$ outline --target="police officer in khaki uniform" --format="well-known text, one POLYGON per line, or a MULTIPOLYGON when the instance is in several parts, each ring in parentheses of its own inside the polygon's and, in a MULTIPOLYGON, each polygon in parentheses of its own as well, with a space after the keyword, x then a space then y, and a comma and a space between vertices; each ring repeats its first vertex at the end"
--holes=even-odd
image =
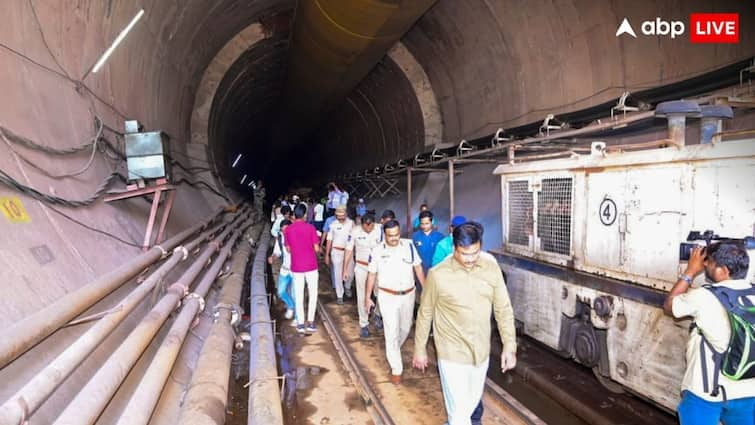
MULTIPOLYGON (((390 220, 383 224, 384 241, 373 248, 369 263, 366 293, 370 293, 376 284, 378 289, 378 300, 382 311, 386 349, 386 356, 391 369, 391 380, 395 385, 400 383, 403 367, 400 349, 409 334, 412 324, 415 295, 414 274, 422 286, 425 278, 421 265, 421 260, 411 240, 400 238, 400 226, 396 220, 390 220)), ((365 308, 368 312, 374 305, 370 297, 365 297, 365 308)))
POLYGON ((353 227, 353 221, 346 214, 346 206, 340 205, 335 210, 336 219, 330 226, 327 236, 325 263, 330 266, 333 286, 335 287, 338 305, 343 304, 344 291, 347 297, 351 298, 351 277, 353 274, 353 268, 347 269, 348 273, 343 273, 343 268, 346 246, 349 240, 353 227))
POLYGON ((342 274, 347 275, 352 259, 352 253, 355 253, 355 263, 354 272, 356 283, 357 302, 359 318, 360 333, 360 337, 365 338, 369 336, 368 323, 369 325, 369 316, 365 306, 366 284, 368 273, 369 260, 372 249, 383 241, 381 225, 375 223, 375 217, 371 214, 366 214, 362 217, 360 226, 355 226, 352 232, 351 237, 346 246, 345 257, 342 274))

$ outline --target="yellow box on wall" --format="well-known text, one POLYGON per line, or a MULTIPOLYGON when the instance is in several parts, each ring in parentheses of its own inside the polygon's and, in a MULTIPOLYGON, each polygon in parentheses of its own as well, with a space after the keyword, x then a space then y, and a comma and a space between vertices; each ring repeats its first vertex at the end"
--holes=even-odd
POLYGON ((26 210, 21 200, 17 197, 0 197, 0 209, 8 221, 14 224, 31 222, 31 219, 26 210))

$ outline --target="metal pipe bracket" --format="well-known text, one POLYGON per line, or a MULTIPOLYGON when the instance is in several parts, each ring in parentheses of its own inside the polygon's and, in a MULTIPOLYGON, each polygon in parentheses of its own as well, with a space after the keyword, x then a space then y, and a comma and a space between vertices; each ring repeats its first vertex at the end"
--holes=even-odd
POLYGON ((220 310, 228 310, 231 314, 231 318, 229 324, 232 326, 234 326, 239 322, 242 315, 242 308, 235 304, 219 303, 214 306, 213 311, 213 315, 214 321, 218 320, 220 314, 220 310))
POLYGON ((202 313, 204 310, 206 305, 205 300, 203 297, 198 294, 194 292, 191 292, 184 297, 184 299, 188 301, 190 299, 195 299, 198 301, 199 305, 199 309, 198 314, 202 313))
POLYGON ((164 248, 160 245, 156 245, 152 248, 156 248, 161 251, 161 258, 159 259, 164 259, 168 257, 169 252, 164 248))
POLYGON ((182 245, 177 247, 176 247, 173 252, 176 253, 174 252, 178 251, 183 253, 182 261, 184 261, 188 258, 189 254, 189 251, 182 245))

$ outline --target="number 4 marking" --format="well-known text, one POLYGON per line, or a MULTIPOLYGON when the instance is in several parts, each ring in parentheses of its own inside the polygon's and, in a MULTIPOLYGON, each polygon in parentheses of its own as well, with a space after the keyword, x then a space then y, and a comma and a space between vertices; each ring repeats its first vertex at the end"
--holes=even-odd
POLYGON ((598 213, 601 222, 606 226, 610 226, 615 222, 617 215, 617 208, 615 202, 609 198, 604 198, 600 205, 598 213))

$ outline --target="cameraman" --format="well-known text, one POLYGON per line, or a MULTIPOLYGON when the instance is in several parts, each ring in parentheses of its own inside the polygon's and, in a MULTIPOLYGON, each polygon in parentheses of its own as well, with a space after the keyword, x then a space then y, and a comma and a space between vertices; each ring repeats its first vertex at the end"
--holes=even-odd
MULTIPOLYGON (((689 288, 695 276, 704 271, 709 284, 736 289, 747 289, 751 284, 745 280, 749 264, 749 258, 746 249, 734 243, 722 242, 707 248, 697 247, 691 253, 686 270, 671 290, 663 306, 664 313, 675 318, 691 317, 695 325, 691 331, 686 352, 687 368, 681 385, 682 397, 677 409, 681 425, 716 425, 720 421, 726 425, 755 425, 755 379, 731 380, 719 372, 719 384, 724 388, 716 398, 705 391, 700 351, 702 334, 717 352, 723 352, 728 347, 731 332, 727 312, 714 294, 705 288, 689 288)), ((706 348, 706 364, 709 384, 712 380, 713 362, 710 350, 706 348)))

